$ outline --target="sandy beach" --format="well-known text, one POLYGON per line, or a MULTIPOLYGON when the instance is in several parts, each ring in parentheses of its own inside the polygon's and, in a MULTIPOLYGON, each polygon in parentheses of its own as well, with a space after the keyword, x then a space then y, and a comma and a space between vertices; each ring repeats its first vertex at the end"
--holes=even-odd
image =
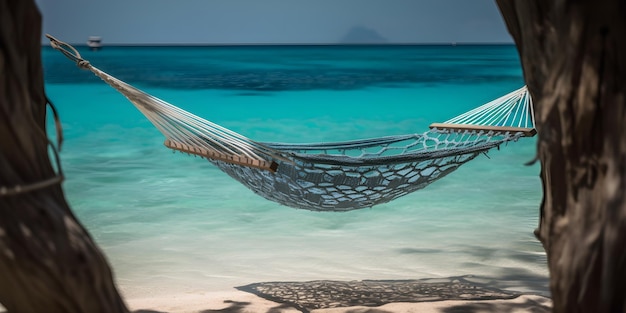
POLYGON ((158 296, 140 297, 132 297, 127 300, 129 307, 136 312, 169 312, 173 313, 194 312, 202 313, 217 312, 247 312, 254 313, 269 312, 273 313, 286 312, 322 312, 326 313, 361 312, 379 313, 390 312, 438 312, 442 313, 469 312, 551 312, 551 300, 542 295, 497 288, 472 280, 472 277, 451 277, 449 278, 410 280, 377 280, 345 281, 323 280, 300 282, 275 282, 255 283, 235 288, 231 291, 172 293, 158 296))
MULTIPOLYGON (((227 313, 295 313, 300 311, 288 305, 283 304, 263 299, 254 295, 238 291, 231 292, 216 292, 201 294, 191 294, 173 295, 169 297, 126 299, 127 303, 132 311, 136 313, 216 313, 220 312, 227 313)), ((414 303, 392 303, 377 307, 369 307, 357 306, 314 310, 310 312, 325 313, 383 313, 387 312, 402 313, 459 313, 463 312, 482 313, 496 312, 519 313, 546 313, 551 311, 551 300, 545 297, 534 295, 523 295, 513 299, 503 300, 464 301, 441 301, 414 303)), ((0 310, 4 310, 1 305, 0 310)))
MULTIPOLYGON (((143 298, 127 299, 127 303, 134 312, 148 313, 155 312, 184 313, 215 313, 219 312, 230 313, 291 313, 302 312, 292 306, 264 299, 252 294, 240 291, 215 292, 200 294, 184 294, 153 298, 143 298)), ((551 299, 536 295, 521 295, 513 299, 497 300, 465 301, 452 300, 412 303, 406 302, 392 303, 375 307, 356 306, 313 310, 309 312, 324 313, 383 313, 387 312, 402 313, 459 313, 463 312, 482 313, 493 312, 504 313, 539 313, 551 311, 551 299)))
MULTIPOLYGON (((479 313, 551 313, 552 300, 544 295, 501 289, 474 281, 469 277, 451 277, 442 279, 341 281, 323 280, 300 282, 277 282, 255 283, 234 288, 230 290, 205 292, 200 290, 162 293, 147 293, 135 295, 122 295, 131 311, 138 313, 292 313, 300 312, 307 313, 388 313, 460 313, 464 312, 479 313)), ((0 305, 0 313, 4 311, 0 305)))

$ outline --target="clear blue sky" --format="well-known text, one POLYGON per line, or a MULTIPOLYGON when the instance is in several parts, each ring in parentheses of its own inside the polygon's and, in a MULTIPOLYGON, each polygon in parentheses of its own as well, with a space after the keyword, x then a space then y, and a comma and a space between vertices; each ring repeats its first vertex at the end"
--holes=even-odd
POLYGON ((367 41, 397 43, 512 43, 494 0, 36 0, 42 12, 44 31, 70 43, 84 43, 89 35, 102 35, 104 44, 313 44, 367 41))

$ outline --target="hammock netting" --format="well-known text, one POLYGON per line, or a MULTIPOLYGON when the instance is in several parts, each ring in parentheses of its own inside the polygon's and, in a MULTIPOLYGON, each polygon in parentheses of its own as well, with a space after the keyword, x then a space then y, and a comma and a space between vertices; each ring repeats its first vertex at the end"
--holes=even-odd
POLYGON ((346 211, 370 207, 387 202, 423 188, 457 169, 461 165, 504 143, 535 134, 532 104, 526 86, 443 123, 431 124, 430 130, 420 134, 413 134, 331 143, 295 144, 258 142, 192 114, 140 90, 103 72, 82 59, 74 48, 49 36, 52 45, 83 68, 91 71, 130 100, 152 123, 166 137, 165 144, 168 148, 206 158, 217 167, 259 195, 269 200, 291 207, 317 211, 346 211))

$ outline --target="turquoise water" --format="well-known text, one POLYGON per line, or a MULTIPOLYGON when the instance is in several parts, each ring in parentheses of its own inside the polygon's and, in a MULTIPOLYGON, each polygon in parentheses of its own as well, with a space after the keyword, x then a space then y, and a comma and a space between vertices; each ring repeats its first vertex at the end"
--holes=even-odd
MULTIPOLYGON (((43 48, 46 90, 59 111, 66 138, 61 157, 67 179, 64 185, 71 207, 108 256, 120 288, 129 297, 155 296, 163 293, 229 290, 235 286, 264 281, 404 279, 473 275, 503 288, 542 293, 547 291, 546 256, 532 232, 538 224, 538 208, 542 197, 538 166, 523 165, 534 158, 535 139, 525 139, 478 157, 454 173, 413 194, 374 208, 342 213, 322 213, 288 208, 260 198, 202 159, 171 152, 162 145, 164 138, 126 99, 91 74, 78 69, 55 50, 43 48)), ((259 141, 312 142, 351 139, 424 132, 431 122, 441 122, 520 87, 524 83, 514 46, 270 46, 266 47, 109 47, 97 52, 82 50, 83 56, 100 69, 184 109, 259 141)))

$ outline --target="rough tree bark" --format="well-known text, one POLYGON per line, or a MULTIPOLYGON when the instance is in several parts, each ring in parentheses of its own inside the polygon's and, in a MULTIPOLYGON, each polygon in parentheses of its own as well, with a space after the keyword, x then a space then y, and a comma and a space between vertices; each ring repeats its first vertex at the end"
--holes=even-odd
POLYGON ((626 0, 497 0, 507 26, 517 45, 526 81, 535 104, 535 112, 538 135, 538 159, 542 162, 541 175, 544 193, 539 226, 536 233, 547 253, 554 312, 626 312, 626 50, 626 0))
POLYGON ((45 132, 46 108, 40 51, 41 17, 33 0, 0 0, 0 302, 10 312, 129 312, 114 285, 111 272, 103 255, 85 230, 75 218, 66 202, 60 184, 54 183, 44 187, 20 193, 19 187, 27 190, 33 183, 44 182, 56 176, 48 151, 49 147, 45 132))

